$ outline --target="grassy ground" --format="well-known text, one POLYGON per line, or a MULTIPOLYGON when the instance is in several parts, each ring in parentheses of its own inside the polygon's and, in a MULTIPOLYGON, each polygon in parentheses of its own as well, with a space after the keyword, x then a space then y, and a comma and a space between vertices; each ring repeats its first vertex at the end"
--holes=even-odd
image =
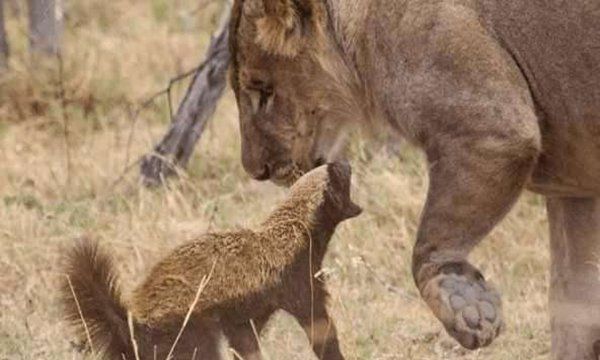
MULTIPOLYGON (((151 148, 166 126, 168 109, 163 98, 144 111, 135 124, 131 118, 141 100, 165 85, 170 77, 195 65, 218 18, 219 6, 214 4, 198 10, 199 0, 70 0, 68 6, 62 77, 58 59, 31 59, 26 53, 25 20, 13 16, 9 22, 13 54, 10 72, 0 78, 0 359, 56 359, 79 358, 70 346, 70 333, 61 319, 56 297, 57 282, 61 276, 61 253, 76 237, 87 233, 99 239, 117 255, 125 284, 134 285, 140 277, 164 252, 199 232, 251 225, 260 221, 286 192, 272 185, 249 180, 240 166, 236 107, 230 93, 222 102, 215 117, 204 136, 189 171, 179 180, 164 188, 149 190, 138 186, 136 167, 119 181, 126 165, 151 148)), ((355 198, 366 210, 362 216, 346 224, 336 233, 326 264, 332 298, 330 307, 338 327, 344 353, 351 359, 548 359, 549 339, 546 301, 548 257, 545 213, 542 199, 526 194, 512 212, 474 254, 472 259, 503 292, 507 330, 490 348, 474 352, 462 351, 444 332, 419 298, 410 276, 410 254, 427 183, 423 161, 416 150, 404 147, 400 158, 389 156, 383 149, 359 143, 354 146, 355 198)), ((307 342, 299 329, 287 316, 279 316, 271 325, 263 340, 264 354, 270 359, 312 359, 307 342)))

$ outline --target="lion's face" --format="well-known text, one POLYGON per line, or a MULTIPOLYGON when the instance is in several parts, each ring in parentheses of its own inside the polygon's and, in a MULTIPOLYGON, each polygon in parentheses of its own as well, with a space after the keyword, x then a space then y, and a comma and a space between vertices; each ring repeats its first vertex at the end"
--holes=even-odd
POLYGON ((343 128, 338 122, 327 119, 330 106, 317 88, 319 80, 327 76, 310 52, 310 37, 315 36, 314 21, 315 14, 314 9, 302 7, 297 1, 263 0, 236 1, 230 35, 232 58, 231 81, 238 103, 242 145, 242 162, 245 169, 253 178, 260 180, 271 180, 278 184, 289 186, 300 176, 311 169, 335 158, 339 152, 343 128), (270 6, 274 6, 273 13, 269 13, 270 6))

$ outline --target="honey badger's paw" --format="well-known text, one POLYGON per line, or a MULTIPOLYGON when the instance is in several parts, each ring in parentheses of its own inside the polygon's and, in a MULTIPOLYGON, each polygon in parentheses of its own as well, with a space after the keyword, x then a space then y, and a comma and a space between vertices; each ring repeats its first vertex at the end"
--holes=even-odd
POLYGON ((444 325, 449 334, 459 342, 464 348, 473 349, 487 346, 498 336, 503 326, 501 301, 499 293, 489 284, 483 278, 477 271, 468 274, 462 273, 458 274, 451 270, 442 272, 431 279, 423 289, 423 296, 435 314, 444 325))

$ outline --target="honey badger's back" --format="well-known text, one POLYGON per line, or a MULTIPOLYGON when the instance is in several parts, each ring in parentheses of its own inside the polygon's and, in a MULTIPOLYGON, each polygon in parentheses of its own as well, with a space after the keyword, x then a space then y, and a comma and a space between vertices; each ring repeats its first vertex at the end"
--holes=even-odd
POLYGON ((269 254, 265 253, 263 236, 247 229, 235 232, 206 234, 196 241, 181 246, 155 266, 142 284, 135 290, 131 301, 133 315, 143 323, 154 326, 164 323, 165 319, 183 318, 193 302, 203 278, 210 276, 209 282, 195 304, 194 313, 200 314, 220 303, 242 298, 249 293, 259 291, 269 283, 276 281, 276 276, 260 270, 268 268, 269 254))

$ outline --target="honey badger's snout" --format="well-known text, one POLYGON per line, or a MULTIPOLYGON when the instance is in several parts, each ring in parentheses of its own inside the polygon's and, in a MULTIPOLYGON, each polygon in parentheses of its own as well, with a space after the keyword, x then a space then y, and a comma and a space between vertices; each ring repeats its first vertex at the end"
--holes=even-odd
POLYGON ((341 212, 344 219, 354 218, 362 213, 362 208, 351 200, 351 190, 352 172, 350 164, 346 161, 340 161, 326 164, 329 177, 329 185, 328 194, 333 202, 341 212))
POLYGON ((352 172, 349 163, 345 161, 336 161, 318 167, 308 172, 298 179, 291 189, 291 197, 304 197, 308 194, 315 194, 321 199, 316 201, 324 201, 324 205, 327 210, 335 221, 339 222, 359 215, 362 211, 361 207, 354 203, 351 199, 351 184, 352 172))

